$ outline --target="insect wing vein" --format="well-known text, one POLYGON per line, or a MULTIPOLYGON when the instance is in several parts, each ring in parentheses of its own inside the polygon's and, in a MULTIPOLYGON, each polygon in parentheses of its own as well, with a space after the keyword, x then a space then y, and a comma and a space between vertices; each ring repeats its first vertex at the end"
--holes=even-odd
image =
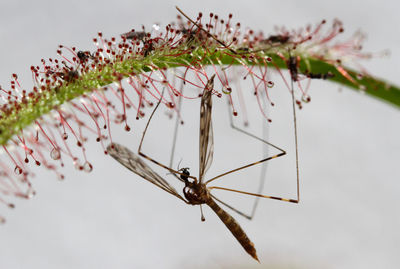
POLYGON ((133 172, 166 191, 171 193, 175 195, 179 195, 175 189, 164 179, 160 176, 154 171, 135 154, 127 148, 119 144, 113 143, 113 148, 110 144, 107 148, 108 153, 116 160, 127 168, 133 172))
POLYGON ((200 165, 199 174, 199 180, 201 181, 206 172, 211 165, 213 158, 213 153, 214 143, 213 139, 212 118, 212 92, 214 81, 215 74, 208 81, 203 93, 201 101, 200 114, 200 124, 199 147, 199 167, 200 165))

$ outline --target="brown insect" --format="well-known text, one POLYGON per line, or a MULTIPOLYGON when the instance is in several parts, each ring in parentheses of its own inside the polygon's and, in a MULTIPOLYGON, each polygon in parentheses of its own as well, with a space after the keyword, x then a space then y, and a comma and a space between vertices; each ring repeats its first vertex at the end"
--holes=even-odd
POLYGON ((81 63, 84 62, 85 62, 89 59, 94 59, 94 56, 89 52, 91 51, 79 51, 78 50, 77 55, 81 63))
POLYGON ((299 74, 302 74, 311 79, 322 79, 324 80, 329 79, 334 77, 333 73, 329 71, 326 73, 315 73, 309 72, 307 69, 303 74, 299 69, 300 61, 300 57, 298 56, 291 56, 290 49, 289 51, 289 58, 286 62, 287 67, 291 76, 291 80, 295 82, 299 81, 299 74))
POLYGON ((147 36, 148 36, 148 33, 143 30, 144 31, 138 31, 130 30, 132 31, 121 34, 121 37, 128 39, 144 41, 147 36))
POLYGON ((290 40, 290 36, 288 35, 271 35, 266 39, 261 41, 263 42, 273 44, 285 44, 290 40))
POLYGON ((73 69, 74 68, 67 67, 69 68, 64 68, 63 72, 58 72, 56 73, 58 77, 59 77, 63 80, 69 83, 74 81, 79 78, 79 73, 78 71, 73 69))
MULTIPOLYGON (((200 113, 199 160, 199 178, 190 175, 189 168, 183 168, 175 170, 153 159, 145 154, 141 150, 142 144, 150 122, 160 103, 160 101, 153 111, 146 126, 141 139, 138 151, 139 155, 169 171, 185 184, 182 197, 170 184, 147 165, 141 158, 124 146, 114 143, 109 145, 107 148, 108 153, 116 160, 133 172, 162 189, 178 198, 184 202, 191 205, 198 205, 207 204, 217 215, 245 250, 249 254, 259 262, 253 242, 248 237, 236 220, 218 205, 215 201, 216 200, 226 206, 238 213, 244 215, 235 209, 216 198, 210 193, 212 189, 217 189, 229 191, 266 198, 295 203, 299 203, 299 197, 296 199, 290 199, 247 192, 215 186, 209 187, 207 185, 216 179, 237 171, 256 165, 281 156, 286 155, 285 151, 275 146, 274 147, 281 151, 280 153, 223 173, 204 182, 204 177, 212 162, 213 158, 213 150, 214 146, 212 122, 212 94, 215 74, 208 81, 204 89, 201 100, 200 113)), ((268 145, 273 145, 265 141, 268 145)))
POLYGON ((308 78, 313 79, 321 79, 325 80, 331 78, 335 77, 333 76, 335 75, 331 72, 323 73, 317 73, 305 72, 305 74, 308 78))

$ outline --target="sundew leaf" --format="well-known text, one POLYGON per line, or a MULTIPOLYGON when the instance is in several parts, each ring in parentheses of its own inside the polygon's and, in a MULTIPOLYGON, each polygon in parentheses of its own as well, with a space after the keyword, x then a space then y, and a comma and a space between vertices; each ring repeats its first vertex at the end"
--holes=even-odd
MULTIPOLYGON (((282 31, 268 36, 250 31, 241 32, 238 24, 229 23, 231 16, 222 23, 216 17, 212 28, 202 24, 200 13, 197 21, 190 23, 181 19, 167 26, 165 32, 146 33, 142 31, 125 33, 119 38, 105 38, 100 32, 94 40, 96 50, 86 51, 60 46, 58 59, 42 60, 41 66, 31 66, 34 85, 31 91, 24 90, 16 74, 12 76, 11 89, 1 89, 2 104, 0 115, 0 142, 4 154, 0 158, 0 184, 0 193, 29 199, 35 193, 29 180, 31 173, 28 164, 33 163, 55 172, 60 179, 65 178, 58 170, 64 159, 71 159, 77 169, 90 172, 93 166, 86 158, 85 150, 86 134, 94 135, 106 153, 106 145, 111 139, 111 123, 123 125, 126 131, 130 131, 131 119, 143 118, 146 109, 159 102, 179 116, 179 110, 176 104, 181 100, 187 102, 200 96, 209 77, 215 75, 215 80, 222 86, 222 90, 213 89, 217 98, 225 94, 237 94, 235 85, 228 78, 227 74, 239 68, 252 78, 256 91, 267 93, 274 84, 267 76, 270 69, 278 70, 284 80, 282 69, 289 69, 289 77, 299 85, 312 79, 326 79, 348 88, 355 89, 393 106, 400 107, 400 89, 372 76, 356 70, 348 69, 342 62, 342 58, 356 62, 361 58, 366 58, 369 54, 361 52, 360 39, 356 34, 352 39, 343 42, 344 46, 335 38, 343 32, 342 23, 336 20, 328 27, 325 20, 315 26, 302 31, 282 31), (183 84, 198 90, 194 95, 185 96, 180 89, 183 84), (122 81, 130 86, 123 86, 122 81)), ((296 102, 299 108, 307 99, 296 86, 296 102)), ((254 94, 258 102, 262 99, 272 105, 267 94, 254 94)), ((13 204, 0 197, 0 202, 12 208, 13 204)), ((260 116, 270 120, 261 109, 260 116)))

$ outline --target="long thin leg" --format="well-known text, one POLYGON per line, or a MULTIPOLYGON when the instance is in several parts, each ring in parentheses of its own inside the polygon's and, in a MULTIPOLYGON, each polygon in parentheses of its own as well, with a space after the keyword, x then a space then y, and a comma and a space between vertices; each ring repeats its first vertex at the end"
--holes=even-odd
MULTIPOLYGON (((294 95, 294 82, 293 84, 294 79, 292 77, 291 82, 291 94, 293 115, 294 129, 295 142, 296 162, 296 174, 297 192, 296 199, 291 199, 279 197, 263 195, 262 194, 252 193, 231 189, 221 187, 213 186, 208 189, 218 189, 230 191, 254 196, 259 197, 272 199, 290 202, 297 203, 300 201, 299 178, 298 155, 297 129, 297 124, 295 104, 294 95)), ((237 171, 259 164, 278 157, 282 156, 286 154, 286 152, 278 147, 247 132, 236 127, 232 127, 235 129, 264 142, 267 144, 272 146, 282 152, 278 154, 244 166, 228 171, 213 178, 209 179, 206 183, 206 185, 216 179, 237 171)))
MULTIPOLYGON (((216 186, 208 187, 208 189, 217 189, 235 192, 254 196, 263 198, 267 198, 271 199, 284 201, 288 202, 297 203, 300 201, 299 192, 299 176, 297 163, 296 161, 297 182, 297 198, 295 199, 291 199, 273 196, 269 196, 256 193, 252 193, 238 190, 230 189, 216 186)), ((227 172, 220 175, 211 179, 205 183, 207 184, 213 180, 231 173, 247 168, 260 163, 265 162, 274 158, 285 155, 286 151, 277 155, 263 159, 263 160, 243 166, 227 172)), ((297 156, 296 159, 297 161, 297 156)))
MULTIPOLYGON (((263 192, 265 183, 266 181, 266 175, 268 162, 264 162, 261 167, 261 169, 259 177, 259 181, 258 192, 256 192, 260 194, 263 192)), ((254 216, 259 203, 260 197, 256 197, 252 208, 250 221, 254 216)), ((267 134, 265 120, 263 123, 262 129, 263 127, 263 138, 265 138, 267 134)), ((265 157, 268 153, 269 152, 267 147, 265 146, 264 145, 263 150, 264 155, 265 157)))
MULTIPOLYGON (((295 138, 295 146, 296 164, 296 168, 297 188, 297 199, 299 202, 300 198, 299 179, 299 174, 298 155, 298 144, 297 127, 297 123, 296 112, 294 94, 294 81, 298 79, 296 78, 291 77, 291 95, 292 101, 293 121, 295 138)), ((291 57, 290 50, 289 51, 289 57, 291 57)))
MULTIPOLYGON (((170 161, 169 166, 172 167, 173 167, 174 158, 175 154, 175 149, 176 145, 177 137, 179 126, 181 123, 181 122, 177 113, 177 115, 174 130, 174 134, 172 144, 171 152, 170 157, 170 161)), ((181 111, 182 103, 182 97, 179 97, 178 106, 178 111, 181 111)), ((181 92, 183 95, 184 88, 182 82, 181 92)), ((179 169, 179 165, 178 163, 178 167, 179 169)), ((177 177, 175 173, 174 175, 177 177)), ((178 178, 181 180, 179 177, 178 178)))
MULTIPOLYGON (((250 214, 244 212, 224 202, 213 195, 211 193, 211 195, 215 200, 233 211, 249 220, 252 220, 255 215, 256 210, 258 206, 260 197, 256 196, 250 214)), ((260 138, 246 131, 235 126, 233 122, 232 112, 230 108, 229 102, 228 100, 228 106, 227 104, 229 118, 230 120, 230 124, 233 129, 239 131, 243 133, 264 143, 266 134, 265 133, 265 123, 263 123, 263 139, 260 138)), ((260 194, 262 193, 264 187, 266 170, 267 168, 267 162, 264 162, 261 169, 258 189, 257 193, 260 194)), ((268 154, 268 152, 264 146, 264 152, 263 154, 264 156, 268 154)))
MULTIPOLYGON (((171 153, 170 158, 170 167, 174 166, 173 165, 174 158, 175 152, 176 143, 177 139, 177 135, 180 123, 180 118, 179 120, 178 114, 177 116, 174 129, 174 135, 172 143, 171 153)), ((181 107, 181 99, 179 99, 178 109, 182 108, 181 107)))
POLYGON ((153 159, 142 152, 141 149, 145 135, 147 131, 149 124, 154 114, 161 102, 161 97, 155 108, 150 116, 150 117, 143 132, 142 136, 138 150, 138 154, 143 157, 152 162, 175 174, 177 174, 182 175, 186 177, 191 178, 196 182, 197 182, 197 178, 189 175, 183 174, 182 172, 178 171, 175 170, 153 159))
POLYGON ((282 152, 276 155, 269 157, 263 159, 259 161, 245 165, 241 167, 228 171, 210 179, 206 182, 206 185, 218 178, 222 177, 240 170, 242 170, 255 165, 271 160, 282 156, 286 154, 286 152, 282 150, 282 152))
MULTIPOLYGON (((291 199, 273 196, 269 196, 256 193, 252 193, 238 190, 230 189, 216 186, 208 187, 208 189, 217 189, 235 192, 254 196, 264 198, 279 200, 288 202, 297 203, 299 202, 299 185, 297 185, 297 198, 295 199, 291 199)), ((246 165, 227 172, 222 174, 207 181, 206 184, 212 181, 213 180, 231 173, 244 169, 263 162, 282 156, 287 153, 284 152, 274 156, 266 158, 257 162, 246 165)))
POLYGON ((250 167, 270 160, 276 158, 280 157, 286 154, 286 151, 273 144, 250 133, 237 127, 233 124, 232 116, 231 116, 229 112, 231 123, 231 127, 236 130, 245 134, 266 144, 273 147, 281 152, 273 156, 265 158, 259 161, 231 170, 221 174, 206 181, 206 185, 211 182, 218 178, 222 177, 231 173, 250 167))
POLYGON ((285 150, 284 150, 277 146, 257 136, 242 129, 234 125, 232 115, 233 114, 229 113, 228 112, 230 120, 230 124, 231 128, 249 136, 266 144, 273 147, 274 148, 286 154, 285 150))
POLYGON ((180 8, 176 6, 176 9, 187 19, 202 31, 206 33, 207 35, 208 36, 215 40, 218 43, 230 51, 235 54, 239 54, 236 51, 228 47, 225 43, 218 39, 208 31, 203 28, 202 26, 195 22, 183 12, 180 8))
MULTIPOLYGON (((248 220, 252 220, 252 219, 254 216, 253 211, 251 215, 245 213, 224 202, 216 197, 215 195, 211 194, 210 194, 212 198, 226 207, 238 214, 248 219, 248 220)), ((257 198, 259 198, 258 196, 257 198)))
POLYGON ((247 192, 238 190, 221 187, 215 186, 211 186, 213 187, 208 187, 209 190, 214 189, 226 190, 227 191, 235 192, 248 195, 264 198, 272 199, 277 200, 294 203, 298 203, 299 201, 298 196, 297 199, 282 198, 282 197, 271 196, 254 193, 247 192))

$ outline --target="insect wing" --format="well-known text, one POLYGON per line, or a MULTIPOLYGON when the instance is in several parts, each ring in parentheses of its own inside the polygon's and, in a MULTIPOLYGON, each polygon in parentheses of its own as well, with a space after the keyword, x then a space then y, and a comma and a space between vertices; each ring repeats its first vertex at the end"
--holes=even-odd
POLYGON ((206 172, 211 165, 213 158, 214 143, 213 139, 212 118, 212 91, 214 83, 214 79, 215 75, 213 75, 208 81, 203 93, 201 101, 200 114, 200 124, 199 147, 199 167, 200 165, 199 174, 199 180, 201 181, 206 172))
POLYGON ((150 182, 164 190, 176 196, 181 197, 173 187, 169 183, 150 168, 147 164, 142 161, 142 159, 127 148, 119 144, 113 143, 108 146, 107 150, 111 157, 112 157, 124 166, 133 172, 150 182))

